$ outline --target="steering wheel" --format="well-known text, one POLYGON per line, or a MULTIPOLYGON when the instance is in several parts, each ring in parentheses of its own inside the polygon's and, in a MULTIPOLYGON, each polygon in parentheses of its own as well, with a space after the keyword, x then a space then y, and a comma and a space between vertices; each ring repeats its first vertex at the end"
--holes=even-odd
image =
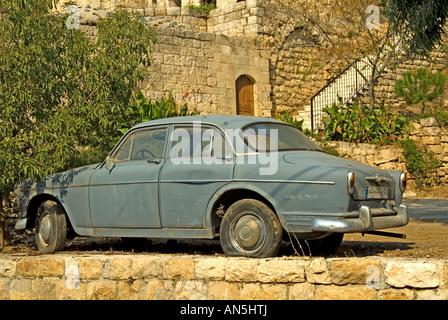
POLYGON ((138 151, 135 155, 136 158, 139 159, 145 159, 149 158, 145 156, 146 153, 150 155, 152 159, 153 158, 156 158, 154 154, 150 151, 146 149, 142 149, 138 151))

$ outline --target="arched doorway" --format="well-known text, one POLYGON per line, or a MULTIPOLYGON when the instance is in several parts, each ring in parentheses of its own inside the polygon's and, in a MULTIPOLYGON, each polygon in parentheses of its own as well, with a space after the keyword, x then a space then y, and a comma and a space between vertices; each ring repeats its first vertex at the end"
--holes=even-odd
POLYGON ((242 75, 236 80, 236 101, 237 111, 236 109, 238 115, 254 115, 254 83, 248 76, 242 75))

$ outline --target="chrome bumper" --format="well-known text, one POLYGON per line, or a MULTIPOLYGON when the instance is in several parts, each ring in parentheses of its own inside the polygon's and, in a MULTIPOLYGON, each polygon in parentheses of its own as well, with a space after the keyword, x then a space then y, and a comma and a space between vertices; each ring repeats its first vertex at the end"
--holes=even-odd
POLYGON ((322 217, 313 218, 311 222, 311 230, 314 232, 327 232, 348 233, 361 232, 389 228, 398 227, 406 225, 409 221, 409 214, 406 206, 400 205, 397 211, 397 214, 392 216, 381 216, 373 217, 369 206, 361 206, 358 218, 353 218, 349 219, 343 218, 322 217))

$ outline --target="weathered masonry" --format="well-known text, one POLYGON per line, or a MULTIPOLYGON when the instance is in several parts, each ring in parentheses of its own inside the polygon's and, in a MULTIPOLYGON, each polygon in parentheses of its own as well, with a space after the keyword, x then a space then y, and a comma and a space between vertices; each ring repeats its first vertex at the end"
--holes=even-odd
POLYGON ((423 300, 431 299, 442 300, 448 299, 448 261, 429 259, 407 259, 375 257, 359 258, 301 258, 297 257, 264 259, 209 257, 185 255, 180 256, 166 255, 145 255, 139 254, 121 255, 88 254, 78 255, 62 254, 35 256, 5 255, 0 255, 0 300, 64 300, 68 299, 85 300, 226 300, 423 300))

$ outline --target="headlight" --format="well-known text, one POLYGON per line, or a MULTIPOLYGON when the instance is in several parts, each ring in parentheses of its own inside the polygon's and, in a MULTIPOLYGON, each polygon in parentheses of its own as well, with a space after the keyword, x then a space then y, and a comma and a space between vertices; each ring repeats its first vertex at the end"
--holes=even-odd
POLYGON ((352 171, 348 172, 347 180, 348 192, 351 195, 353 193, 355 185, 355 175, 352 171))
POLYGON ((400 179, 400 190, 403 194, 405 192, 407 184, 407 174, 403 172, 402 174, 401 172, 400 179))

